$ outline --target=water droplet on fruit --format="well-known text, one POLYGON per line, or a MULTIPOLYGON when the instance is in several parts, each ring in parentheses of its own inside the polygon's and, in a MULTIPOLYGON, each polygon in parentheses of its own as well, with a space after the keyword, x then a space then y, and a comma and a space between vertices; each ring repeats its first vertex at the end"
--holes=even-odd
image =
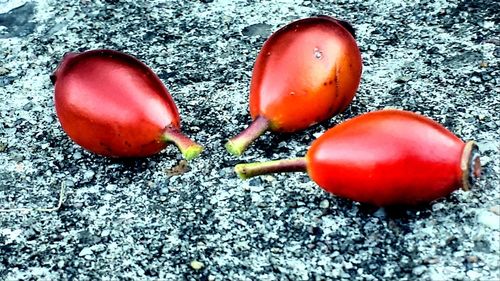
POLYGON ((291 91, 293 92, 290 92, 290 95, 295 95, 295 92, 291 91))
POLYGON ((314 49, 314 54, 317 59, 321 59, 323 55, 321 51, 317 48, 314 49))
POLYGON ((271 52, 267 52, 266 55, 269 56, 271 55, 271 52))

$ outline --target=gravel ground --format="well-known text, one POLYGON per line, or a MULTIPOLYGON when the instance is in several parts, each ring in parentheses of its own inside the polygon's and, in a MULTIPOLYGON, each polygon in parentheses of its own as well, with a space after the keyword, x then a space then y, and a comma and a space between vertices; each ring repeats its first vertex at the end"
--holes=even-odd
POLYGON ((312 1, 290 0, 272 1, 87 1, 51 0, 35 2, 0 0, 0 208, 32 208, 57 206, 61 185, 67 186, 63 206, 55 212, 0 212, 0 280, 406 280, 500 280, 500 113, 500 2, 487 0, 355 1, 312 1), (378 209, 334 197, 321 190, 303 174, 281 174, 242 181, 231 171, 235 163, 302 156, 312 140, 329 127, 353 116, 384 107, 395 107, 422 113, 443 124, 461 138, 478 140, 482 152, 483 177, 471 192, 458 191, 427 206, 407 209, 378 209), (170 90, 180 110, 184 132, 207 147, 202 156, 186 164, 172 145, 156 156, 146 159, 119 161, 92 155, 71 142, 58 124, 53 105, 53 89, 49 77, 64 53, 109 47, 133 54, 153 68, 170 90), (229 156, 222 147, 226 139, 243 129, 250 120, 247 107, 247 97, 253 62, 264 40, 275 30, 293 20, 317 14, 331 15, 351 22, 355 27, 364 62, 362 83, 354 102, 343 114, 300 133, 285 135, 265 134, 240 158, 229 156))

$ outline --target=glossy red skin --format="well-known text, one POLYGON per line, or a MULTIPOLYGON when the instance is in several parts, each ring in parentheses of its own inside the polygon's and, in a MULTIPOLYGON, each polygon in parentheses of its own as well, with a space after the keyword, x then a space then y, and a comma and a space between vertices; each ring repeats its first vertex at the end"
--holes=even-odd
POLYGON ((334 127, 314 141, 306 156, 308 173, 317 184, 327 191, 341 197, 378 206, 399 205, 412 205, 429 202, 447 195, 462 185, 462 171, 460 165, 465 143, 441 125, 425 117, 410 112, 395 110, 383 110, 359 116, 334 127))
POLYGON ((58 118, 65 132, 79 145, 88 150, 101 155, 113 157, 140 157, 152 155, 164 149, 167 144, 161 140, 162 131, 167 127, 180 128, 180 120, 178 111, 168 91, 157 76, 144 64, 133 57, 116 51, 106 50, 94 50, 77 54, 70 54, 64 57, 55 74, 55 105, 58 118))
POLYGON ((264 44, 256 60, 253 71, 250 89, 250 112, 253 119, 263 115, 270 123, 270 130, 284 132, 292 132, 304 129, 314 124, 330 118, 334 115, 344 110, 352 100, 359 85, 362 68, 361 56, 355 40, 351 34, 336 20, 329 17, 324 16, 299 20, 284 27, 273 34, 264 44), (315 57, 319 51, 322 58, 315 57))

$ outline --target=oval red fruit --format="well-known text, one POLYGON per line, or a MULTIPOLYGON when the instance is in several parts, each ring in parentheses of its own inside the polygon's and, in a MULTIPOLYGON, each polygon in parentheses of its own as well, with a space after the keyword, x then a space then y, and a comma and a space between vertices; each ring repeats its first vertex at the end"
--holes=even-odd
POLYGON ((168 91, 158 77, 150 68, 132 56, 114 50, 93 50, 77 54, 73 53, 66 54, 52 77, 55 87, 55 93, 54 97, 57 116, 64 130, 70 138, 85 149, 104 156, 117 157, 140 157, 153 155, 164 149, 169 141, 174 142, 187 158, 193 158, 201 152, 201 147, 190 140, 180 132, 180 117, 176 106, 168 91))
POLYGON ((250 112, 253 119, 261 116, 270 121, 270 130, 282 132, 292 132, 304 129, 316 123, 323 121, 344 110, 351 102, 359 85, 362 68, 361 55, 353 35, 338 21, 329 17, 324 16, 303 19, 290 23, 273 34, 264 44, 256 60, 252 75, 249 100, 250 106, 250 112))
POLYGON ((271 161, 260 163, 238 164, 235 169, 239 176, 243 178, 274 172, 299 171, 307 171, 312 180, 325 190, 337 196, 378 206, 399 205, 414 205, 429 202, 447 195, 459 188, 468 190, 476 178, 480 176, 480 164, 478 150, 474 142, 464 142, 437 122, 423 116, 411 112, 395 110, 383 110, 365 114, 346 121, 330 129, 313 142, 304 158, 271 161))
POLYGON ((264 44, 257 57, 253 70, 250 88, 249 103, 250 113, 254 121, 248 128, 237 136, 229 140, 226 147, 231 154, 240 155, 252 141, 268 129, 277 132, 295 132, 327 119, 344 110, 351 102, 359 85, 362 69, 361 55, 349 24, 326 16, 301 19, 291 23, 275 32, 264 44))
MULTIPOLYGON (((362 115, 335 126, 313 142, 306 156, 309 175, 316 183, 327 191, 341 197, 380 206, 404 204, 417 204, 431 201, 445 196, 460 187, 468 189, 469 185, 468 174, 462 163, 469 160, 471 152, 464 142, 435 121, 411 112, 395 110, 383 110, 362 115)), ((474 162, 477 172, 479 164, 474 162)))

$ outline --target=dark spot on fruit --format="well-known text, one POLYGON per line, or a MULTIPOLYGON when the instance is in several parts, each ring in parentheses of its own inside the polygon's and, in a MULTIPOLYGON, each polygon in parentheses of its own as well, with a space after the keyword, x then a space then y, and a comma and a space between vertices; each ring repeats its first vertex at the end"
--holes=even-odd
POLYGON ((106 143, 100 142, 99 143, 99 144, 102 148, 108 152, 112 152, 112 148, 105 144, 106 143))
MULTIPOLYGON (((327 82, 324 82, 323 85, 326 86, 327 86, 327 82)), ((331 83, 330 82, 330 84, 331 84, 331 83)))

